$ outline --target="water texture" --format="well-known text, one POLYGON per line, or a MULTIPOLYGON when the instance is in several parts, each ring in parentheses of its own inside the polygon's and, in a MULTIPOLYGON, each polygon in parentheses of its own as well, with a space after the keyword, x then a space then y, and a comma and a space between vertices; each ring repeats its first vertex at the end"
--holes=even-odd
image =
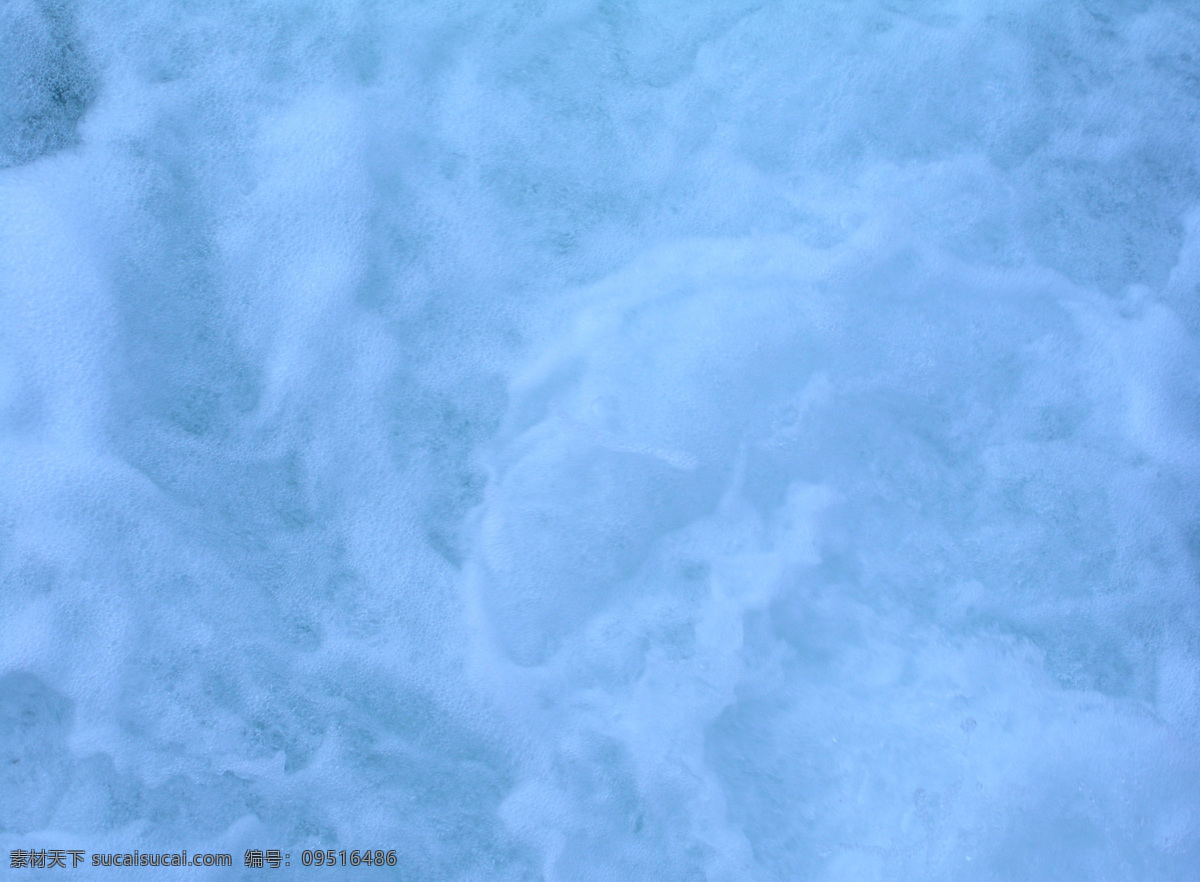
POLYGON ((1200 7, 1189 0, 959 0, 349 2, 329 0, 0 0, 0 859, 20 848, 232 853, 234 867, 137 871, 168 879, 319 878, 589 882, 1195 880, 1200 872, 1200 7), (394 867, 302 868, 303 849, 395 849, 394 867), (247 869, 244 851, 281 848, 291 867, 247 869))

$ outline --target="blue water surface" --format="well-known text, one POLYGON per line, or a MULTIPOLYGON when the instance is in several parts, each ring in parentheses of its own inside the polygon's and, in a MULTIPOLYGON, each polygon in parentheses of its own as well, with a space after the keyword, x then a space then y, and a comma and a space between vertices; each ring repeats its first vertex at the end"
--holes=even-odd
POLYGON ((732 882, 1194 880, 1200 878, 1200 4, 1184 0, 0 0, 0 873, 101 878, 732 882), (15 870, 11 854, 48 849, 232 854, 229 868, 15 870), (395 865, 305 869, 306 850, 394 849, 395 865), (291 866, 246 867, 254 850, 280 849, 291 866))

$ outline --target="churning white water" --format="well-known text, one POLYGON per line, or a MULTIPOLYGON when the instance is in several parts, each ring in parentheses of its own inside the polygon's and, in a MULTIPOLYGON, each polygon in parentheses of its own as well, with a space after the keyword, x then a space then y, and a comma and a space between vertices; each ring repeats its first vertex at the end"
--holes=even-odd
POLYGON ((146 870, 172 879, 323 878, 577 882, 1195 880, 1200 872, 1200 7, 1190 0, 562 0, 312 0, 0 0, 0 860, 20 851, 232 853, 233 867, 146 870), (306 870, 301 855, 310 850, 395 849, 394 866, 306 870), (291 866, 246 868, 250 849, 280 849, 291 866))

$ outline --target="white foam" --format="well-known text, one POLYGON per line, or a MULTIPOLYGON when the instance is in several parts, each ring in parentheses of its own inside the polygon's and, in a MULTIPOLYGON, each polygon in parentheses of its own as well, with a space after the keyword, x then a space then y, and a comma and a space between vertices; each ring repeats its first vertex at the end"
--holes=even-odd
POLYGON ((1191 878, 1200 844, 1196 697, 1200 657, 1200 348, 1196 83, 1200 23, 1184 4, 954 2, 572 4, 104 3, 12 1, 0 18, 16 74, 0 76, 0 186, 0 847, 196 850, 396 848, 396 875, 422 879, 866 879, 1191 878))

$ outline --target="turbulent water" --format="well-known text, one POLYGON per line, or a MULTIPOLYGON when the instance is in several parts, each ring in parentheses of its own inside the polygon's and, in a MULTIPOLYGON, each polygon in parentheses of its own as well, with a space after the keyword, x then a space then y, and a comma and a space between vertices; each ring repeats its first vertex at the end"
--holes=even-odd
POLYGON ((148 877, 713 882, 772 880, 1194 880, 1200 872, 1200 6, 1190 0, 499 0, 495 2, 0 0, 0 854, 51 849, 232 854, 232 868, 144 870, 148 877), (301 854, 313 850, 394 849, 394 866, 305 870, 301 854), (246 868, 247 849, 281 849, 291 866, 246 868))

